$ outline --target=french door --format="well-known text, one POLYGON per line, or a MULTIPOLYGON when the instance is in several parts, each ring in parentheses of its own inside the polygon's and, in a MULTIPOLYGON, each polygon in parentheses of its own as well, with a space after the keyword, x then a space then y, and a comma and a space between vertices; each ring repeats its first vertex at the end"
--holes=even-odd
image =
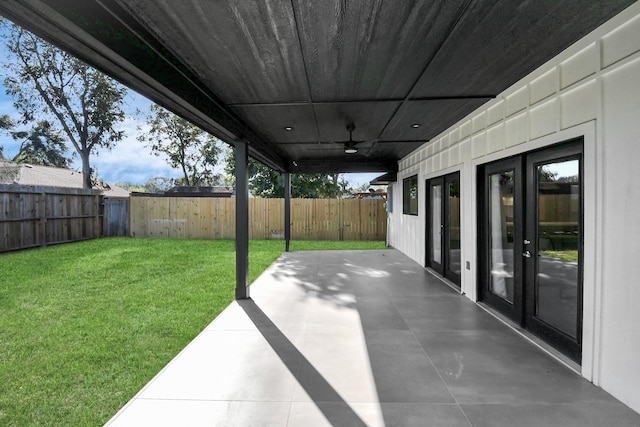
POLYGON ((582 139, 484 165, 479 170, 479 283, 480 299, 542 338, 576 361, 580 363, 582 334, 582 224, 583 220, 582 193, 582 139))
POLYGON ((458 172, 432 179, 426 181, 427 201, 427 255, 425 264, 460 287, 461 268, 460 237, 460 176, 458 172))

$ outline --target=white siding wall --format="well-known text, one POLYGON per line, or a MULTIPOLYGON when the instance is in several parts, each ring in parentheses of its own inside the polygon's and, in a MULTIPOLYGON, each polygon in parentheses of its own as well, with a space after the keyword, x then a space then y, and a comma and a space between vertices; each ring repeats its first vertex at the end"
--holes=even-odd
POLYGON ((476 170, 478 165, 582 136, 584 140, 585 249, 584 274, 583 375, 640 413, 640 271, 637 267, 640 263, 640 1, 625 11, 435 138, 400 161, 398 179, 394 186, 394 212, 390 215, 389 243, 424 266, 425 260, 425 179, 456 171, 461 172, 463 242, 462 247, 463 268, 469 261, 472 268, 463 270, 462 289, 471 300, 476 300, 476 170), (402 179, 416 173, 419 179, 419 216, 402 215, 402 179))

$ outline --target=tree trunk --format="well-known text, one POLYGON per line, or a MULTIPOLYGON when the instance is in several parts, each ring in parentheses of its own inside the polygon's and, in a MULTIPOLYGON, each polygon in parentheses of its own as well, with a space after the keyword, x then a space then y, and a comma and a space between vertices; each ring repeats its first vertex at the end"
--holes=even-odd
POLYGON ((91 171, 88 152, 80 152, 82 163, 83 185, 83 189, 91 189, 92 187, 91 171))
POLYGON ((339 173, 333 173, 332 175, 331 173, 333 188, 333 197, 337 198, 338 196, 338 185, 339 173))

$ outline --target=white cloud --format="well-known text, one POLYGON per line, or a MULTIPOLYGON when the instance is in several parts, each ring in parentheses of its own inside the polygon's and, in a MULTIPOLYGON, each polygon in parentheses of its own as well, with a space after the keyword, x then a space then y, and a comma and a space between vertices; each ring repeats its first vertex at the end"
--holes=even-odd
MULTIPOLYGON (((151 178, 159 176, 177 178, 181 176, 180 171, 170 167, 163 158, 153 155, 150 149, 136 139, 139 133, 138 126, 142 126, 143 131, 145 126, 137 117, 129 116, 119 129, 125 131, 125 138, 111 150, 101 149, 91 158, 92 166, 97 172, 98 176, 108 182, 113 183, 123 181, 128 181, 135 184, 142 184, 151 178)), ((73 167, 80 167, 80 162, 77 158, 73 167)))

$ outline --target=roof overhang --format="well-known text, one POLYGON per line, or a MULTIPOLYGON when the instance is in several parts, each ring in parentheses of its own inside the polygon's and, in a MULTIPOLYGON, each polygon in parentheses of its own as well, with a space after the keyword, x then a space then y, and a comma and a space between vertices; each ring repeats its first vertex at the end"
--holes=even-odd
POLYGON ((249 155, 276 169, 295 173, 330 172, 396 171, 397 161, 498 94, 629 5, 632 0, 519 1, 497 0, 320 2, 304 0, 276 1, 138 0, 2 0, 0 14, 74 54, 146 96, 232 145, 240 139, 249 142, 249 155), (345 142, 356 142, 357 154, 345 154, 345 142), (348 124, 356 126, 352 133, 347 130, 348 124))
POLYGON ((397 172, 389 172, 377 177, 371 181, 370 182, 371 185, 388 185, 393 183, 397 181, 397 172))

